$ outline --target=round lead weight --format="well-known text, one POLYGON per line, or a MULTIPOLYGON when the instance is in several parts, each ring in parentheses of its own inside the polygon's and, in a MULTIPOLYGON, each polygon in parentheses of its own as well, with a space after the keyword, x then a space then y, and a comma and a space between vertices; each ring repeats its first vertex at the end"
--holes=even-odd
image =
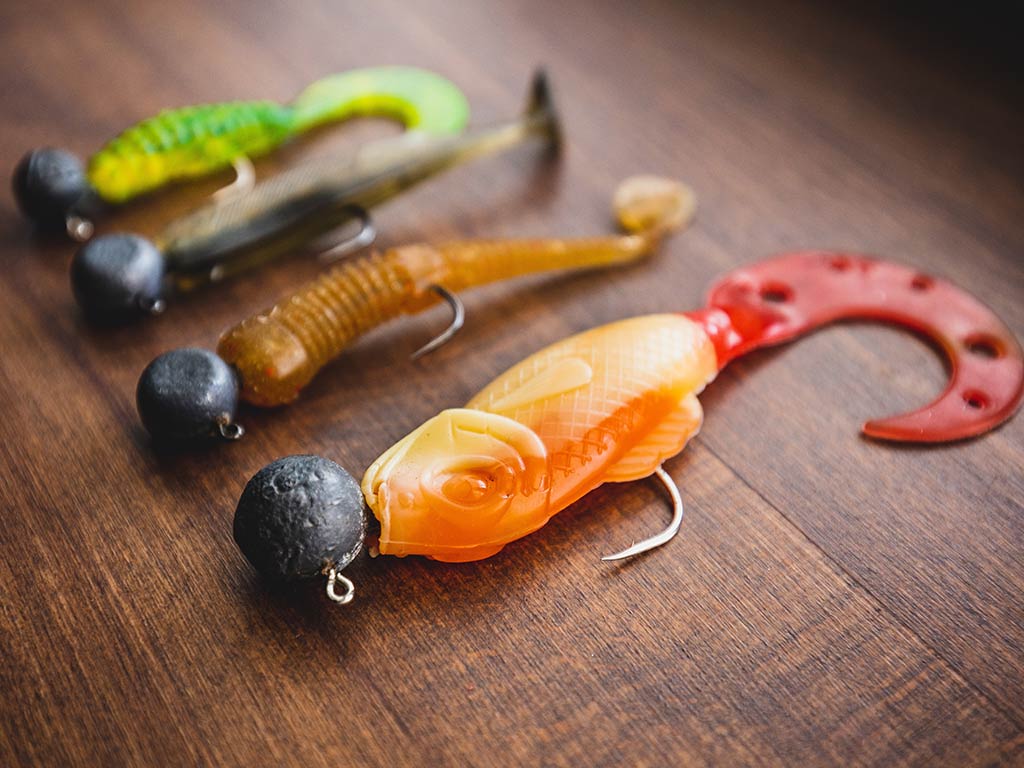
POLYGON ((241 435, 241 429, 234 422, 239 390, 237 377, 233 369, 211 351, 197 348, 183 348, 164 353, 152 361, 140 376, 136 394, 137 408, 143 423, 155 440, 162 441, 190 441, 220 435, 231 440, 241 435))
POLYGON ((115 323, 128 321, 146 312, 156 312, 163 308, 163 280, 165 265, 163 255, 150 241, 136 235, 114 234, 92 240, 77 251, 71 264, 71 281, 75 298, 89 319, 102 323, 115 323))
POLYGON ((361 551, 366 531, 366 509, 359 483, 344 469, 330 460, 315 455, 295 455, 279 459, 267 465, 251 478, 240 497, 234 517, 234 538, 245 557, 262 576, 271 581, 285 581, 338 573, 349 564, 361 551))
POLYGON ((17 203, 23 214, 44 229, 58 231, 64 229, 69 212, 90 188, 81 160, 72 153, 65 150, 52 148, 40 148, 27 153, 18 164, 13 175, 12 186, 17 203))

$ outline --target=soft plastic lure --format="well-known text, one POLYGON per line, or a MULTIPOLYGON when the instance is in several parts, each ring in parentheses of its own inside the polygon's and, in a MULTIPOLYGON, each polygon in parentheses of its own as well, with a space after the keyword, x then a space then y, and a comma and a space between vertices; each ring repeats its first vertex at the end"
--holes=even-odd
POLYGON ((399 315, 421 311, 443 298, 454 309, 454 319, 446 331, 415 353, 415 358, 444 344, 462 325, 465 311, 455 292, 479 285, 531 273, 610 266, 633 262, 654 250, 666 234, 689 223, 695 210, 695 197, 690 189, 673 180, 641 175, 621 183, 612 202, 619 225, 630 234, 574 239, 484 240, 458 241, 439 245, 415 244, 351 259, 314 280, 274 306, 240 323, 222 336, 217 349, 221 361, 208 364, 225 370, 217 378, 217 394, 208 388, 209 377, 175 374, 209 355, 199 350, 177 350, 158 357, 142 375, 138 390, 139 411, 145 425, 156 438, 186 438, 216 434, 237 438, 240 428, 234 424, 234 406, 239 397, 258 406, 278 406, 292 401, 323 366, 338 356, 359 335, 399 315))
MULTIPOLYGON (((359 335, 399 315, 422 311, 443 297, 454 309, 453 333, 461 326, 464 310, 454 292, 530 273, 616 265, 632 262, 651 252, 668 232, 689 222, 694 209, 694 194, 678 182, 654 177, 633 177, 622 184, 615 197, 616 218, 628 235, 570 239, 488 240, 457 241, 434 246, 426 244, 409 245, 345 262, 279 302, 271 309, 246 320, 223 334, 217 352, 240 376, 242 399, 262 407, 290 403, 323 366, 335 358, 359 335), (651 218, 651 206, 659 208, 651 218)), ((416 357, 435 347, 435 341, 418 351, 416 357)))
MULTIPOLYGON (((554 515, 602 483, 642 479, 655 473, 671 493, 676 511, 668 530, 605 559, 619 559, 642 553, 671 539, 681 525, 683 509, 677 488, 661 465, 698 433, 703 415, 697 395, 732 359, 763 346, 780 343, 836 320, 856 318, 894 322, 929 336, 944 350, 952 366, 949 386, 934 402, 914 412, 865 423, 863 432, 882 441, 941 442, 977 436, 1009 419, 1024 398, 1024 354, 1011 332, 987 307, 949 283, 895 264, 857 255, 814 251, 780 256, 730 273, 711 289, 707 308, 695 312, 639 317, 596 328, 545 348, 502 374, 462 408, 444 411, 395 444, 368 468, 361 485, 365 500, 380 523, 379 551, 384 554, 418 554, 444 561, 470 561, 492 556, 508 543, 540 528, 554 515)), ((328 593, 341 603, 351 599, 352 583, 338 572, 360 549, 352 533, 363 524, 362 504, 340 508, 331 490, 309 474, 310 456, 269 465, 250 482, 236 512, 235 536, 248 558, 262 572, 277 578, 328 574, 328 593), (325 525, 310 541, 293 521, 303 514, 325 525), (286 470, 290 479, 275 496, 264 488, 286 470), (274 559, 274 547, 296 557, 286 563, 274 559), (302 509, 289 491, 299 487, 307 504, 302 509), (261 533, 252 526, 267 523, 261 533)), ((316 477, 332 478, 321 466, 316 477)))
MULTIPOLYGON (((217 281, 297 249, 353 219, 361 219, 364 227, 351 242, 363 247, 376 236, 366 210, 443 171, 473 159, 506 150, 536 137, 550 146, 558 144, 559 127, 545 76, 539 72, 534 79, 526 112, 519 119, 488 128, 480 128, 458 136, 436 135, 415 131, 362 145, 358 150, 303 164, 223 200, 215 200, 171 223, 151 242, 135 235, 117 234, 99 238, 80 248, 72 263, 72 285, 77 300, 89 317, 103 322, 116 322, 162 311, 169 293, 188 290, 217 281)), ((349 251, 347 245, 331 249, 333 258, 349 251)))
POLYGON ((119 204, 177 181, 205 176, 235 164, 241 179, 252 178, 248 159, 259 157, 288 140, 321 125, 363 115, 396 118, 408 128, 435 135, 456 135, 465 127, 470 110, 461 91, 447 79, 428 71, 407 67, 380 67, 355 70, 326 77, 307 87, 290 105, 267 101, 244 101, 194 106, 164 111, 127 129, 90 158, 86 170, 76 156, 64 150, 48 148, 34 150, 25 156, 15 172, 14 185, 18 202, 25 215, 46 226, 64 227, 75 239, 87 239, 92 233, 88 217, 97 214, 97 203, 119 204))

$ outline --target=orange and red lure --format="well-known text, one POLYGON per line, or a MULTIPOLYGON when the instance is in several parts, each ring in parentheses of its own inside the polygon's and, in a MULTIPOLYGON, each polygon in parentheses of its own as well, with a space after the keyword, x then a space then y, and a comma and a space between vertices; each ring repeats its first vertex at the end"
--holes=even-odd
MULTIPOLYGON (((657 474, 672 494, 677 511, 668 530, 606 559, 632 556, 669 540, 680 525, 683 510, 676 487, 661 465, 682 450, 701 428, 702 410, 697 396, 730 361, 756 348, 781 343, 829 323, 854 317, 904 325, 934 340, 950 359, 949 386, 933 403, 910 413, 867 422, 862 431, 879 440, 910 442, 953 441, 982 434, 1010 418, 1024 397, 1024 353, 1009 329, 984 304, 947 282, 886 261, 845 253, 810 251, 779 256, 732 272, 711 287, 706 308, 694 312, 637 317, 592 329, 540 350, 495 379, 461 408, 445 410, 386 450, 365 473, 361 484, 362 496, 380 524, 379 552, 400 556, 415 554, 450 562, 479 560, 495 554, 506 544, 541 528, 551 517, 603 483, 635 480, 657 474)), ((352 598, 352 583, 339 573, 351 558, 328 555, 309 561, 320 568, 298 575, 328 574, 328 594, 341 603, 352 598)), ((257 568, 261 567, 238 531, 246 496, 265 472, 271 481, 273 463, 251 481, 236 516, 236 538, 257 568)), ((324 519, 328 524, 339 508, 336 503, 324 519)))
POLYGON ((913 413, 865 423, 863 430, 869 436, 892 441, 941 442, 978 435, 1010 417, 1022 398, 1022 352, 1012 334, 987 308, 952 285, 888 262, 846 254, 804 251, 771 259, 728 275, 711 289, 707 309, 688 313, 644 316, 601 326, 549 346, 500 375, 462 408, 443 411, 387 450, 365 473, 361 490, 381 526, 379 552, 398 555, 418 554, 445 561, 470 561, 493 555, 509 542, 535 531, 561 510, 603 483, 636 480, 652 475, 700 430, 703 412, 697 396, 728 362, 756 348, 783 342, 824 324, 849 317, 893 321, 930 336, 946 351, 952 365, 952 379, 942 397, 913 413))

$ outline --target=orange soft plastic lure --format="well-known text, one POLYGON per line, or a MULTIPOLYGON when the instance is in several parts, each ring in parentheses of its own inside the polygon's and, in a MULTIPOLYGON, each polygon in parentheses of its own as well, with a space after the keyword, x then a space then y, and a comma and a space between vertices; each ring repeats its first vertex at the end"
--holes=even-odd
POLYGON ((682 504, 661 463, 680 452, 701 427, 702 411, 697 396, 729 361, 758 347, 782 342, 827 323, 846 318, 883 320, 905 325, 934 339, 952 362, 950 385, 936 401, 916 412, 864 424, 864 433, 882 440, 921 442, 951 441, 980 434, 1010 418, 1024 396, 1024 356, 1013 334, 988 308, 951 284, 895 264, 846 253, 804 252, 777 257, 731 273, 711 289, 707 309, 685 314, 650 315, 609 324, 556 343, 522 361, 489 384, 463 408, 443 411, 387 450, 366 472, 362 481, 363 496, 381 525, 379 549, 382 554, 418 554, 453 563, 490 557, 508 543, 540 528, 553 516, 602 483, 636 480, 659 472, 677 504, 671 529, 608 559, 634 555, 670 539, 681 522, 682 504))
MULTIPOLYGON (((259 406, 277 406, 294 400, 320 369, 343 352, 361 334, 399 315, 420 312, 444 298, 455 308, 456 328, 461 325, 462 308, 455 294, 472 287, 528 274, 561 270, 606 267, 634 262, 653 251, 667 234, 688 224, 696 207, 694 192, 678 181, 652 176, 634 176, 619 184, 612 202, 617 223, 628 234, 566 239, 467 240, 432 245, 424 243, 403 246, 346 260, 277 303, 274 307, 250 317, 222 334, 216 353, 237 371, 242 399, 259 406)), ((450 336, 442 336, 416 353, 430 351, 450 336)))
POLYGON ((444 299, 454 314, 447 329, 412 355, 416 358, 448 342, 463 324, 465 312, 457 293, 472 287, 524 275, 562 270, 596 269, 633 263, 654 251, 667 235, 688 225, 696 209, 696 196, 687 186, 675 180, 653 176, 634 176, 619 184, 613 199, 614 214, 624 233, 584 238, 481 240, 412 244, 348 258, 269 308, 241 322, 221 335, 216 355, 203 349, 177 349, 159 356, 143 371, 136 394, 142 422, 157 440, 193 440, 217 435, 236 440, 244 430, 233 420, 239 399, 265 408, 290 403, 324 366, 341 354, 360 335, 396 317, 421 311, 444 299))

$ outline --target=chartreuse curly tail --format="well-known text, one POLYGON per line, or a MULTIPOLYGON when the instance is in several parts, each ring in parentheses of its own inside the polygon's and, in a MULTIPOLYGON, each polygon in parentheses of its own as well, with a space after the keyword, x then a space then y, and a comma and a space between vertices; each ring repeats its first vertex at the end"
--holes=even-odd
POLYGON ((111 203, 123 202, 176 180, 199 177, 224 168, 241 156, 252 158, 265 154, 290 138, 325 123, 341 121, 355 116, 376 116, 394 118, 407 127, 437 134, 457 134, 466 126, 470 108, 460 90, 446 78, 424 70, 405 67, 381 67, 355 70, 327 77, 310 85, 288 106, 269 101, 232 102, 167 110, 130 128, 93 155, 88 164, 88 180, 100 197, 111 203))

